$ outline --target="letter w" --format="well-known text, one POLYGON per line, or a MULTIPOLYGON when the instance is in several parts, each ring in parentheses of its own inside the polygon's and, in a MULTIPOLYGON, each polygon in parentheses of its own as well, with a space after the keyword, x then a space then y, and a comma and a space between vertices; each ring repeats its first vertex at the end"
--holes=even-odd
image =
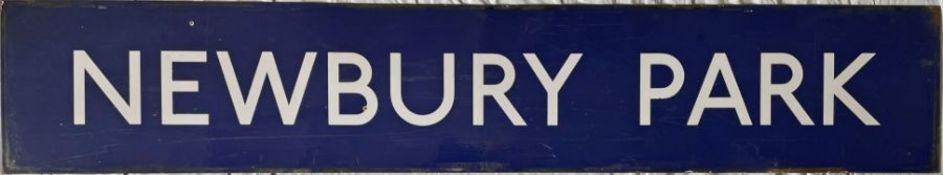
POLYGON ((262 52, 257 68, 248 93, 248 97, 243 97, 241 88, 236 77, 229 55, 227 51, 218 51, 217 54, 238 120, 241 125, 250 125, 255 111, 264 81, 268 78, 279 110, 283 125, 294 125, 305 91, 316 56, 316 52, 306 52, 296 81, 290 101, 287 98, 273 54, 269 51, 262 52))

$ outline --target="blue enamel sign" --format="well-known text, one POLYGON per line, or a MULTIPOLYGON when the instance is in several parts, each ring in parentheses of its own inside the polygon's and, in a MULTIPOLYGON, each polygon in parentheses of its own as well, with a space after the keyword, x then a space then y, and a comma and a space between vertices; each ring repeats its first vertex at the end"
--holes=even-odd
POLYGON ((78 2, 70 3, 4 2, 2 9, 2 159, 4 172, 54 173, 59 172, 216 172, 451 171, 680 172, 684 171, 789 172, 936 172, 940 166, 940 13, 938 7, 908 6, 502 6, 358 5, 283 3, 78 2))

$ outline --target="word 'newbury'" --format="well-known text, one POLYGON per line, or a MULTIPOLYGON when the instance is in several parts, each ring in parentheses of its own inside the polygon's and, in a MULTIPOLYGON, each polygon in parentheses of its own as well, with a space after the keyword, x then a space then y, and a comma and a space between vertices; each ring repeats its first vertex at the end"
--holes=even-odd
MULTIPOLYGON (((317 54, 313 52, 305 52, 293 90, 290 95, 286 93, 272 52, 262 52, 247 95, 243 94, 227 51, 216 51, 217 56, 236 116, 241 125, 251 125, 264 82, 269 81, 283 125, 294 125, 317 54)), ((369 84, 373 74, 371 65, 363 55, 351 52, 327 52, 328 126, 354 126, 363 125, 373 120, 378 108, 378 98, 369 84), (356 94, 367 100, 362 112, 354 114, 342 114, 339 107, 340 94, 356 94), (361 77, 353 81, 339 81, 339 65, 351 65, 359 68, 361 77)), ((140 51, 129 51, 129 94, 127 99, 123 98, 84 50, 74 50, 73 55, 74 125, 85 125, 85 88, 86 74, 92 79, 129 125, 141 125, 141 78, 140 51)), ((780 96, 801 125, 815 125, 814 121, 803 108, 793 94, 802 82, 803 72, 800 62, 789 53, 760 53, 760 125, 771 125, 771 97, 780 96), (771 78, 771 70, 774 65, 787 67, 792 73, 790 79, 786 83, 773 84, 771 78)), ((473 53, 473 125, 478 126, 484 125, 484 97, 492 97, 514 126, 527 125, 505 93, 513 86, 516 76, 514 67, 506 56, 493 53, 473 53), (484 84, 484 66, 496 66, 504 72, 502 80, 495 84, 484 84)), ((692 110, 688 118, 687 126, 697 126, 705 109, 710 108, 726 108, 735 110, 740 124, 746 126, 753 124, 729 62, 725 53, 715 53, 707 70, 692 110), (710 93, 719 74, 728 90, 729 97, 711 97, 710 93)), ((651 101, 671 98, 679 92, 685 79, 683 66, 677 58, 667 53, 640 53, 639 58, 639 125, 651 126, 651 101), (666 67, 671 70, 673 78, 666 87, 652 87, 651 71, 654 66, 666 67)), ((163 125, 209 125, 209 113, 175 113, 173 109, 173 94, 184 92, 195 93, 199 91, 199 82, 194 80, 176 80, 172 77, 175 63, 206 63, 208 51, 161 51, 160 66, 161 121, 163 125)), ((406 122, 416 126, 431 126, 444 119, 451 109, 455 99, 455 53, 443 53, 443 89, 442 100, 437 109, 428 114, 418 114, 408 109, 402 98, 401 53, 394 52, 389 54, 390 64, 390 101, 398 116, 406 122)), ((880 125, 876 119, 843 87, 876 53, 862 53, 846 68, 835 76, 834 53, 824 53, 823 82, 823 108, 822 125, 834 125, 834 98, 846 105, 861 122, 870 126, 880 125)), ((558 126, 558 96, 559 92, 582 57, 583 53, 571 53, 555 76, 551 77, 535 53, 522 54, 547 93, 547 126, 558 126)))

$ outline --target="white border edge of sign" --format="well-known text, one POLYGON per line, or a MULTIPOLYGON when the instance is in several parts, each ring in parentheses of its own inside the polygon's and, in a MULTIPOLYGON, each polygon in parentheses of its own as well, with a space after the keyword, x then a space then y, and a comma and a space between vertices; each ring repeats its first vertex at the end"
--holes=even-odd
MULTIPOLYGON (((3 171, 5 171, 6 164, 5 160, 7 155, 5 154, 6 148, 4 141, 6 137, 3 132, 2 122, 3 120, 2 114, 3 116, 2 109, 2 95, 0 95, 0 174, 7 174, 3 171)), ((2 80, 3 62, 2 45, 3 41, 2 37, 5 20, 3 20, 3 12, 5 5, 5 1, 0 0, 0 94, 2 94, 3 85, 2 80)))
MULTIPOLYGON (((939 5, 943 4, 940 0, 182 0, 186 1, 215 2, 268 2, 279 3, 290 2, 332 3, 355 4, 398 4, 402 5, 415 4, 440 5, 875 5, 879 6, 894 5, 939 5)), ((178 0, 156 0, 159 1, 180 1, 178 0)))

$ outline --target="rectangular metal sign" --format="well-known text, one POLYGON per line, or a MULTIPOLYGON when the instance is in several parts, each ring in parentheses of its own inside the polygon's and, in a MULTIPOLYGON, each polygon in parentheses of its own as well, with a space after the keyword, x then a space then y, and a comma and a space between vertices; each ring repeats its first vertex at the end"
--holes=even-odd
POLYGON ((763 172, 773 171, 936 172, 940 166, 940 10, 935 6, 499 6, 369 5, 237 3, 120 2, 43 3, 13 1, 2 5, 2 158, 4 172, 152 172, 463 171, 593 171, 650 172, 712 171, 763 172))

